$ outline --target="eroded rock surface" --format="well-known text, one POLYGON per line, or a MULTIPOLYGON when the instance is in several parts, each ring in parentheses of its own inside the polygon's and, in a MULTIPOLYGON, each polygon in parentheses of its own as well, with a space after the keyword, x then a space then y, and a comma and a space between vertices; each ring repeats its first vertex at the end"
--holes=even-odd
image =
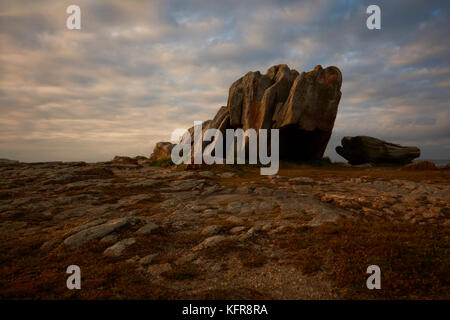
POLYGON ((27 275, 19 272, 13 276, 20 282, 29 274, 64 270, 68 265, 60 266, 64 257, 76 264, 87 254, 95 257, 96 268, 104 267, 118 272, 125 267, 119 263, 126 263, 128 270, 135 270, 151 283, 180 292, 208 290, 212 288, 232 288, 243 285, 258 291, 270 292, 272 298, 334 298, 335 293, 330 282, 317 276, 311 277, 292 265, 294 261, 281 245, 286 237, 341 221, 376 221, 387 224, 406 224, 419 227, 434 225, 442 228, 450 226, 450 190, 447 169, 432 170, 427 173, 388 169, 354 168, 337 167, 326 174, 320 169, 281 170, 277 176, 261 176, 257 169, 228 172, 210 166, 191 171, 184 171, 179 168, 153 167, 147 164, 129 164, 125 167, 110 162, 93 164, 71 163, 12 164, 0 167, 0 234, 5 254, 13 258, 1 262, 9 268, 23 260, 27 275), (188 280, 176 279, 191 274, 201 275, 188 280), (265 259, 253 261, 255 254, 265 259), (33 249, 23 255, 27 246, 33 249), (416 179, 406 178, 412 174, 416 179), (117 269, 110 265, 117 263, 117 269))

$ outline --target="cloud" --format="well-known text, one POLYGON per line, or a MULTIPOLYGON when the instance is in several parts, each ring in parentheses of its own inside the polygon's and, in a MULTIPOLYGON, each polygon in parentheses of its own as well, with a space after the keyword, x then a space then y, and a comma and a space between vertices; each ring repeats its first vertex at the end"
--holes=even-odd
POLYGON ((149 154, 155 142, 169 139, 173 130, 192 126, 193 121, 210 119, 227 100, 228 89, 232 82, 251 70, 266 71, 272 64, 285 63, 300 71, 312 69, 317 64, 338 66, 343 72, 342 96, 332 138, 326 153, 334 159, 340 159, 333 150, 342 136, 363 134, 421 147, 424 158, 450 158, 449 101, 450 68, 448 61, 450 46, 448 42, 449 18, 449 4, 438 1, 378 1, 382 11, 382 30, 369 31, 365 25, 367 1, 244 1, 232 0, 224 2, 200 0, 146 1, 77 1, 82 11, 82 31, 70 31, 65 29, 66 7, 71 3, 64 1, 3 0, 0 5, 0 156, 25 161, 64 160, 106 161, 117 154, 149 154))

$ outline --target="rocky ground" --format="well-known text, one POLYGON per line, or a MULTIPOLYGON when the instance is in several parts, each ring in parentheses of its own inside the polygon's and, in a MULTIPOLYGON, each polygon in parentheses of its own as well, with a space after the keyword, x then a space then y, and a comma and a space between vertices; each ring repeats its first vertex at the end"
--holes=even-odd
POLYGON ((260 176, 258 168, 211 166, 190 169, 152 166, 145 160, 135 161, 117 160, 103 163, 5 163, 0 166, 0 298, 98 299, 111 298, 170 299, 174 298, 245 299, 424 298, 449 298, 450 170, 405 171, 398 167, 346 167, 338 165, 315 167, 286 164, 276 176, 260 176), (382 272, 382 290, 368 290, 365 286, 367 265, 378 264, 382 272), (66 267, 73 264, 81 266, 82 290, 66 289, 66 267))

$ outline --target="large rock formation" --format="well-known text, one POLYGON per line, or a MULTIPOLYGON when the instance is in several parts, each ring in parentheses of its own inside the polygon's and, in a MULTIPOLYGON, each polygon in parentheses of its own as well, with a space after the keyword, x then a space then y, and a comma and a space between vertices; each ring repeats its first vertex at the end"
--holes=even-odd
MULTIPOLYGON (((266 75, 257 71, 248 73, 233 83, 230 88, 227 105, 220 108, 214 119, 203 122, 202 131, 212 128, 221 130, 242 128, 244 130, 251 129, 280 129, 280 158, 294 160, 312 160, 321 159, 331 135, 341 95, 342 76, 340 70, 333 66, 323 69, 320 65, 315 67, 313 71, 300 73, 284 64, 268 68, 266 75)), ((193 126, 189 130, 193 142, 193 126)))
POLYGON ((420 149, 416 147, 403 146, 367 136, 356 136, 354 137, 344 137, 341 142, 342 146, 336 147, 336 152, 343 157, 348 160, 350 164, 375 163, 400 163, 402 164, 411 162, 414 159, 420 156, 420 149))
POLYGON ((324 69, 317 65, 313 71, 299 73, 285 65, 279 65, 269 68, 266 74, 262 75, 258 72, 250 72, 232 84, 230 88, 227 106, 230 118, 230 126, 234 128, 252 129, 280 129, 280 158, 295 160, 314 160, 322 157, 330 137, 336 116, 341 94, 342 75, 338 67, 328 67, 324 69))

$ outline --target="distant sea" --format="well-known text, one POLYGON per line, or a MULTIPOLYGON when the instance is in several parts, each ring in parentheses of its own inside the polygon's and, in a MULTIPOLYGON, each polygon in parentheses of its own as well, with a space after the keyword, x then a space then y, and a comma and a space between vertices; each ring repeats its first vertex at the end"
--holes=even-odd
POLYGON ((413 161, 416 162, 426 160, 432 162, 436 165, 438 166, 442 166, 450 163, 450 160, 446 160, 438 159, 440 160, 424 159, 417 159, 413 161))

